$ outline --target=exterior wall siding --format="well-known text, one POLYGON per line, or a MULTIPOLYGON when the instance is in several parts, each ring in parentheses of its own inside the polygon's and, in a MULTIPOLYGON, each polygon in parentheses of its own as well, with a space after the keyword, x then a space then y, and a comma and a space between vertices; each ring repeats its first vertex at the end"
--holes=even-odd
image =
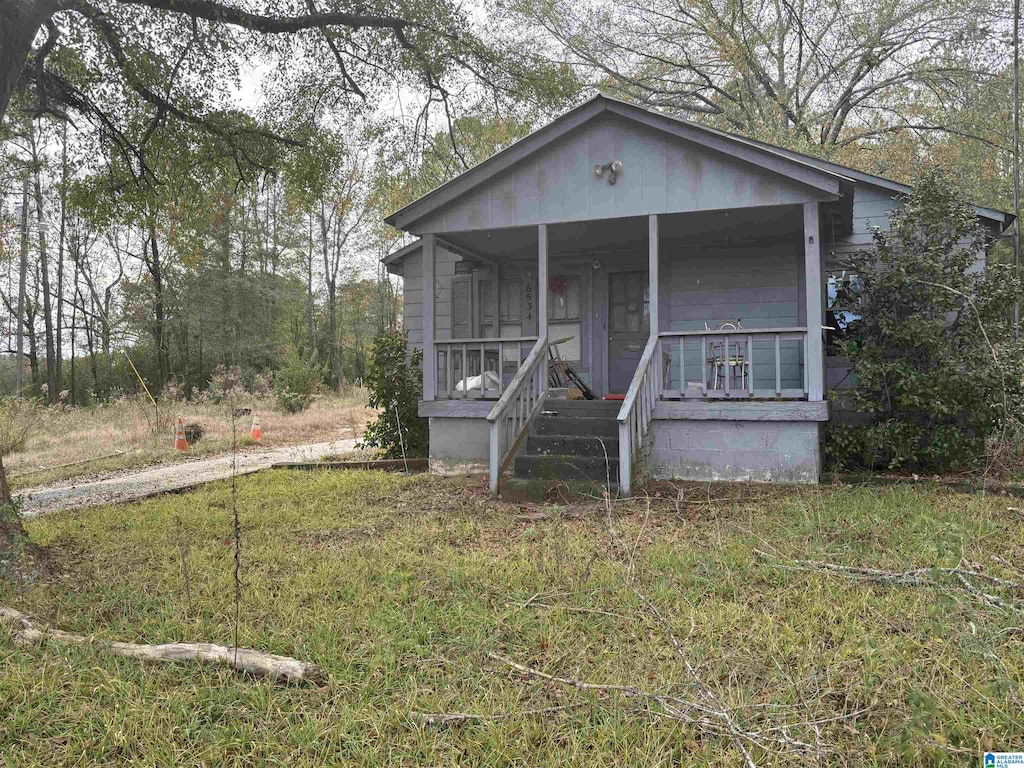
POLYGON ((403 290, 403 328, 407 331, 409 346, 423 350, 423 264, 421 251, 406 257, 402 264, 403 290))
POLYGON ((870 247, 873 243, 872 228, 888 229, 889 223, 886 213, 897 206, 896 195, 892 190, 863 183, 858 183, 854 196, 852 231, 846 235, 836 235, 827 229, 824 233, 825 253, 825 270, 840 268, 840 263, 846 255, 870 247))
MULTIPOLYGON (((803 257, 798 240, 791 244, 771 244, 760 246, 663 249, 661 256, 662 281, 668 286, 667 297, 663 291, 662 326, 663 330, 701 330, 740 320, 744 329, 802 326, 802 271, 803 257)), ((754 384, 758 388, 775 389, 774 340, 764 339, 753 342, 754 384)), ((782 388, 799 388, 803 386, 802 345, 797 341, 785 341, 780 344, 782 388)), ((698 382, 701 363, 700 340, 690 339, 685 346, 686 379, 698 382)), ((680 380, 678 343, 673 343, 669 355, 672 362, 670 389, 686 388, 680 380)), ((736 338, 745 341, 741 331, 736 338)))
POLYGON ((472 230, 673 212, 683 212, 791 204, 829 199, 826 193, 754 165, 609 113, 597 117, 439 210, 415 222, 410 228, 418 234, 472 230), (606 176, 596 177, 594 166, 621 159, 624 168, 612 186, 606 176))

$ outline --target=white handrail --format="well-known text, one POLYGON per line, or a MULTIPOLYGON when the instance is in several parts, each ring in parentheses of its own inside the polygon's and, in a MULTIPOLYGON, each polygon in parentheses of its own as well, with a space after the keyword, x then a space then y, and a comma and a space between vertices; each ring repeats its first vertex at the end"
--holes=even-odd
POLYGON ((659 333, 663 355, 656 355, 664 362, 675 352, 675 358, 669 364, 671 368, 671 380, 678 374, 679 388, 676 390, 665 381, 662 395, 669 397, 689 397, 686 357, 684 346, 687 341, 699 342, 698 377, 702 397, 744 398, 765 397, 800 399, 807 396, 807 368, 803 365, 803 383, 799 388, 783 387, 782 342, 797 342, 801 349, 802 359, 806 360, 807 328, 803 326, 789 327, 743 328, 717 330, 663 331, 659 333), (761 343, 762 354, 756 369, 762 381, 774 379, 773 386, 755 389, 755 341, 761 343), (732 379, 738 371, 740 387, 734 387, 732 379), (767 368, 769 374, 762 373, 767 368))
POLYGON ((531 422, 541 410, 547 394, 547 361, 548 339, 544 336, 537 340, 523 364, 518 370, 509 386, 487 416, 489 424, 489 457, 490 489, 492 496, 497 496, 500 476, 528 429, 531 422))
POLYGON ((660 371, 660 356, 654 353, 659 345, 658 335, 650 336, 617 417, 619 428, 619 495, 626 496, 630 495, 632 467, 633 460, 637 456, 649 429, 655 402, 660 395, 661 376, 660 371))
POLYGON ((512 352, 517 368, 522 362, 522 353, 524 345, 536 343, 537 336, 520 336, 516 337, 483 337, 444 339, 434 339, 435 360, 443 354, 443 362, 439 361, 436 366, 435 395, 449 399, 461 399, 499 397, 504 393, 503 379, 507 353, 512 352), (478 387, 469 388, 470 362, 479 361, 480 382, 478 387), (494 375, 494 383, 489 386, 487 373, 494 375))

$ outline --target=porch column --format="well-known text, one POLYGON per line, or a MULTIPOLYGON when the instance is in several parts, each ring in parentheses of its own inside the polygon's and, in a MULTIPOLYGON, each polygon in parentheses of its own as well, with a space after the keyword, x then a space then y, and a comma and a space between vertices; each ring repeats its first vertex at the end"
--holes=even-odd
POLYGON ((426 401, 435 400, 437 376, 436 368, 437 360, 434 344, 435 330, 435 262, 436 238, 434 234, 427 234, 422 237, 423 281, 423 345, 424 349, 423 364, 423 396, 426 401))
POLYGON ((660 330, 659 319, 659 250, 658 217, 655 213, 649 216, 649 302, 650 336, 657 336, 660 330))
POLYGON ((548 295, 548 236, 546 224, 539 224, 538 229, 538 292, 537 301, 538 323, 538 337, 543 337, 547 335, 548 317, 547 305, 548 295))
POLYGON ((808 401, 822 401, 824 394, 824 354, 823 341, 824 307, 823 276, 819 239, 819 203, 804 203, 803 208, 805 271, 805 291, 807 338, 805 359, 804 363, 807 369, 808 401))

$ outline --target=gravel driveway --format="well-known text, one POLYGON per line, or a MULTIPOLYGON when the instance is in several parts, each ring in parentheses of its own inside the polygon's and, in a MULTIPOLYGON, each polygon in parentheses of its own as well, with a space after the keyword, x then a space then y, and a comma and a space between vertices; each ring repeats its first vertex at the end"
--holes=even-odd
MULTIPOLYGON (((166 492, 179 490, 231 477, 232 457, 228 455, 193 460, 141 470, 125 472, 101 478, 78 478, 47 486, 23 490, 17 494, 23 501, 22 513, 24 517, 33 517, 52 511, 80 508, 102 504, 126 502, 166 492)), ((239 475, 257 472, 279 462, 316 460, 331 455, 354 450, 355 439, 343 439, 338 441, 318 443, 241 453, 237 454, 237 470, 239 475)))

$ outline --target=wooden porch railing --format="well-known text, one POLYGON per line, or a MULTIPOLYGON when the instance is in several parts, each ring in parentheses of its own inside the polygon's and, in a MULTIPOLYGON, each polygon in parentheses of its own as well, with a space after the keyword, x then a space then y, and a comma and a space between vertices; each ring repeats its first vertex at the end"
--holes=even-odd
POLYGON ((504 393, 504 370, 511 363, 515 371, 523 363, 523 350, 536 342, 536 335, 509 338, 474 338, 443 340, 435 340, 434 347, 437 363, 436 394, 441 399, 467 399, 498 398, 504 393), (470 389, 466 384, 470 377, 481 376, 480 388, 470 389), (496 380, 492 385, 486 376, 488 372, 495 374, 496 380), (506 360, 507 353, 514 350, 515 354, 513 359, 506 360), (459 383, 463 385, 460 393, 459 383))
POLYGON ((683 331, 669 331, 658 333, 661 344, 660 358, 666 361, 662 397, 669 398, 701 397, 706 398, 728 398, 745 397, 801 399, 808 394, 807 331, 806 327, 778 327, 771 328, 683 331), (766 364, 768 369, 767 379, 775 385, 757 388, 755 374, 765 380, 763 368, 766 364), (800 353, 788 362, 783 362, 783 344, 800 353), (800 387, 784 386, 787 378, 792 385, 795 370, 800 387), (691 359, 698 353, 698 364, 686 364, 687 354, 691 359), (673 377, 678 372, 679 389, 671 387, 673 377), (699 384, 700 392, 688 386, 688 375, 694 384, 699 384), (755 367, 755 358, 763 361, 755 367))
POLYGON ((662 379, 661 364, 661 355, 656 354, 659 347, 659 337, 651 336, 648 341, 617 417, 619 436, 619 494, 627 497, 630 493, 633 462, 637 457, 650 427, 655 403, 660 396, 662 379))
POLYGON ((509 386, 487 416, 490 426, 489 457, 490 490, 492 496, 497 496, 500 476, 517 449, 532 421, 542 409, 547 394, 548 344, 547 336, 543 336, 537 340, 523 364, 518 370, 509 386))
POLYGON ((617 417, 619 432, 619 494, 626 497, 631 493, 632 470, 649 431, 655 405, 659 399, 692 396, 707 398, 761 397, 766 398, 806 398, 808 393, 807 332, 805 327, 662 332, 649 338, 617 417), (769 375, 774 374, 774 388, 756 389, 755 374, 763 371, 759 365, 755 370, 755 353, 758 348, 762 352, 760 358, 770 357, 769 375), (783 365, 782 342, 797 342, 800 351, 799 358, 783 365), (792 380, 794 366, 800 370, 801 388, 784 387, 784 367, 792 380), (687 384, 687 372, 697 374, 700 392, 690 392, 687 384), (686 367, 686 352, 699 352, 700 364, 694 368, 686 367), (672 389, 669 385, 676 370, 679 376, 680 389, 672 389), (733 387, 736 378, 740 379, 741 387, 733 387), (755 341, 765 342, 756 348, 755 341), (679 359, 673 360, 673 350, 679 359))

